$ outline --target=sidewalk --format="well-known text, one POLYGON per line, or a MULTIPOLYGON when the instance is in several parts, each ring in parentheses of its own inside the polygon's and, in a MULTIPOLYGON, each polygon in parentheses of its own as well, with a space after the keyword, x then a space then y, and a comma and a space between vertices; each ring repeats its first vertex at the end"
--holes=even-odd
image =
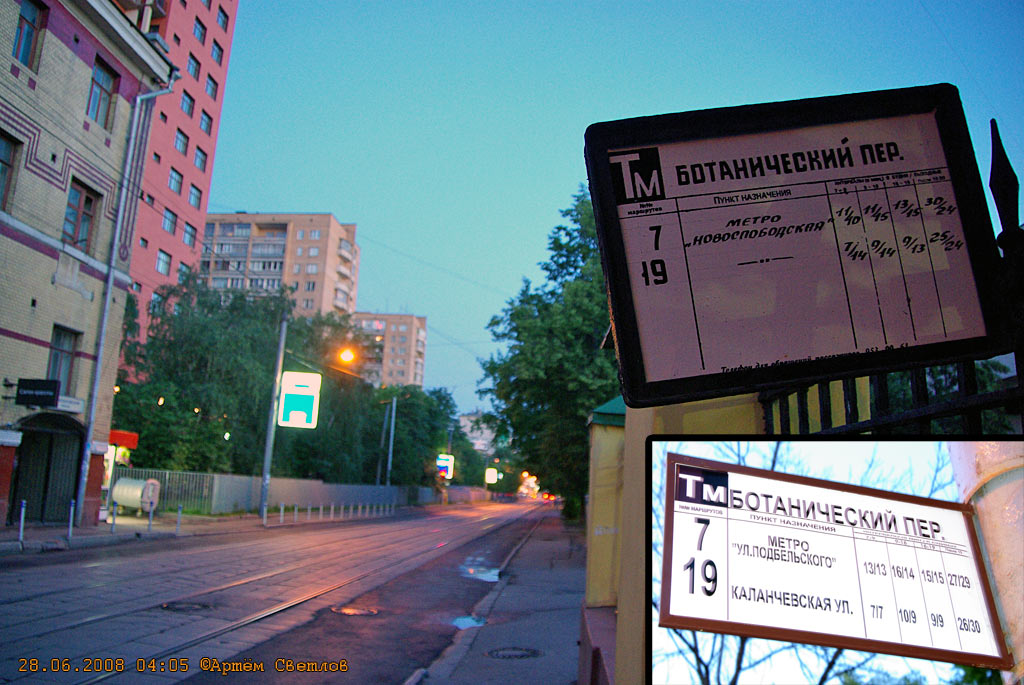
POLYGON ((582 526, 565 523, 557 515, 545 517, 522 545, 510 554, 496 587, 474 607, 473 615, 482 625, 469 627, 459 632, 451 646, 428 668, 420 669, 407 680, 405 685, 437 683, 497 683, 520 682, 575 683, 578 671, 580 619, 585 589, 585 532, 582 526))

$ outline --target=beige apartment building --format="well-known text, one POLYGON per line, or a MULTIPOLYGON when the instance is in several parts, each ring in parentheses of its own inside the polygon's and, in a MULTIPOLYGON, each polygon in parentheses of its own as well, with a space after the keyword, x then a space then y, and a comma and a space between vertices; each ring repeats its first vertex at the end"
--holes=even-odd
POLYGON ((387 314, 363 312, 356 312, 353 317, 354 322, 366 332, 375 336, 376 341, 382 343, 382 359, 380 364, 367 364, 362 367, 362 376, 376 387, 395 385, 412 385, 423 386, 427 331, 426 317, 417 316, 410 314, 387 314))
POLYGON ((208 215, 204 229, 200 273, 215 288, 275 291, 282 285, 295 287, 295 316, 311 316, 316 313, 351 314, 355 311, 360 253, 355 241, 356 224, 341 224, 332 214, 237 213, 208 215))
POLYGON ((23 0, 0 3, 0 47, 8 51, 0 72, 0 369, 5 385, 0 402, 0 526, 19 523, 23 501, 25 521, 67 522, 73 506, 77 524, 96 525, 110 424, 123 313, 131 282, 128 275, 134 226, 131 178, 144 167, 149 111, 171 94, 176 72, 161 50, 109 0, 23 0))

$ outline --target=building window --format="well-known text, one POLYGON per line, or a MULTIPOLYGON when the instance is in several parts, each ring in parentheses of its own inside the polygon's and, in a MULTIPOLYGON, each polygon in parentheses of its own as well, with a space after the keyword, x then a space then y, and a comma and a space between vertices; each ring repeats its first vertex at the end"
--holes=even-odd
POLYGON ((88 251, 92 225, 98 209, 99 197, 76 182, 72 180, 63 225, 62 240, 86 252, 88 251))
POLYGON ((218 84, 211 76, 207 76, 205 89, 207 94, 213 99, 216 100, 218 92, 218 84))
POLYGON ((181 101, 181 110, 190 117, 193 115, 195 103, 194 99, 187 91, 183 91, 181 101))
POLYGON ((172 167, 169 174, 169 181, 168 185, 171 190, 178 194, 181 193, 183 178, 182 174, 172 167))
POLYGON ((178 218, 175 212, 165 208, 163 218, 162 226, 164 230, 172 235, 175 233, 176 227, 176 223, 178 218))
POLYGON ((316 283, 315 281, 306 281, 305 285, 305 289, 307 292, 311 292, 315 291, 316 283))
POLYGON ((140 247, 144 249, 148 248, 148 241, 146 238, 140 237, 139 242, 140 247))
POLYGON ((196 38, 201 44, 205 44, 206 32, 206 28, 204 24, 197 18, 194 23, 193 34, 196 38))
POLYGON ((230 287, 234 289, 239 289, 244 288, 245 280, 244 278, 230 278, 230 287))
POLYGON ((318 247, 310 247, 308 251, 308 256, 310 257, 314 257, 318 256, 319 251, 318 247))
POLYGON ((223 56, 224 52, 222 47, 215 39, 212 44, 211 55, 214 60, 218 65, 222 64, 223 56))
POLYGON ((202 111, 200 119, 200 127, 202 131, 208 134, 211 134, 212 128, 212 117, 206 111, 202 111))
POLYGON ((319 240, 321 236, 321 234, 320 230, 311 230, 310 235, 310 240, 319 240))
POLYGON ((162 311, 163 305, 163 298, 158 294, 154 292, 152 295, 149 306, 149 313, 152 314, 162 311))
POLYGON ((54 324, 52 333, 50 351, 47 369, 47 379, 60 381, 60 395, 69 395, 72 391, 70 386, 72 369, 75 350, 77 346, 79 335, 73 331, 54 324))
POLYGON ((226 277, 215 277, 211 279, 211 287, 221 289, 226 288, 228 282, 226 277))
POLYGON ((178 274, 178 283, 183 284, 187 279, 190 273, 190 269, 187 265, 183 263, 179 263, 178 274))
POLYGON ((187 62, 187 71, 194 79, 198 80, 200 75, 200 64, 198 60, 194 55, 190 53, 187 62))
POLYGON ((301 268, 299 264, 294 264, 293 267, 293 273, 295 274, 299 274, 300 272, 300 268, 301 268))
POLYGON ((202 192, 199 188, 191 184, 188 198, 189 204, 198 209, 200 208, 202 197, 202 192))
POLYGON ((188 140, 188 136, 181 130, 177 128, 174 141, 174 148, 183 154, 187 154, 188 140))
POLYGON ((112 97, 114 90, 116 75, 109 69, 98 61, 94 65, 86 115, 105 128, 110 129, 110 117, 112 97))
POLYGON ((171 255, 162 250, 158 250, 156 262, 156 269, 160 274, 169 275, 170 271, 171 255))
POLYGON ((304 237, 304 231, 302 230, 298 230, 297 233, 297 240, 302 240, 304 237))
POLYGON ((195 246, 197 228, 186 222, 184 225, 183 240, 184 244, 191 246, 195 246))
POLYGON ((7 210, 7 201, 13 175, 14 163, 14 154, 17 144, 16 142, 0 134, 0 209, 7 210))
POLYGON ((352 243, 348 240, 344 238, 342 238, 339 243, 339 247, 342 251, 351 252, 352 247, 352 243))
POLYGON ((194 157, 194 164, 199 170, 204 171, 206 170, 207 160, 208 158, 207 153, 197 146, 195 150, 194 157))
POLYGON ((299 246, 301 247, 297 247, 296 251, 296 255, 300 257, 303 256, 303 247, 299 246))
POLYGON ((318 265, 314 263, 306 264, 306 274, 314 274, 318 272, 318 265))
POLYGON ((217 23, 223 30, 227 31, 228 27, 228 16, 226 12, 222 8, 218 8, 217 19, 217 23))
POLYGON ((303 307, 306 309, 312 309, 314 305, 314 300, 308 298, 303 300, 303 307))
POLYGON ((33 0, 23 0, 20 4, 20 14, 13 49, 12 56, 27 67, 33 68, 37 40, 45 19, 45 10, 33 0))

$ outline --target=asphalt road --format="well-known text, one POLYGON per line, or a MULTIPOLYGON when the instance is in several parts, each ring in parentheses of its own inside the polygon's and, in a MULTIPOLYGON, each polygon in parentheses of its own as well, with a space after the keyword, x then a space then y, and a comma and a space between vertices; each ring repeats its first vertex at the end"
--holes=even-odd
POLYGON ((266 665, 265 679, 315 682, 308 673, 274 672, 274 666, 308 660, 343 663, 354 681, 400 682, 415 669, 429 664, 449 643, 457 627, 452 623, 491 588, 490 573, 528 529, 533 506, 516 504, 493 504, 481 507, 448 508, 395 517, 252 534, 212 536, 206 539, 166 539, 134 545, 27 556, 0 560, 0 633, 0 681, 53 682, 165 682, 187 678, 223 677, 219 671, 203 674, 202 666, 260 658, 266 665), (346 615, 331 610, 352 604, 377 610, 375 615, 346 615))

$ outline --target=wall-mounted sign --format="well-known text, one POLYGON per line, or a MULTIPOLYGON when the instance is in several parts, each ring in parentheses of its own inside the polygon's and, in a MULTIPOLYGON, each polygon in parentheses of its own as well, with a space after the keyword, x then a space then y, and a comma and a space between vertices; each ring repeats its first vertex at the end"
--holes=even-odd
POLYGON ((313 429, 317 427, 320 389, 322 380, 321 374, 316 373, 296 372, 284 371, 282 375, 278 417, 277 424, 281 426, 313 429))
POLYGON ((997 617, 968 506, 670 454, 667 461, 663 568, 659 625, 856 649, 1003 669, 1012 667, 997 617))
POLYGON ((18 379, 15 400, 16 405, 44 407, 54 407, 58 405, 60 394, 60 381, 48 379, 18 379))
POLYGON ((996 347, 992 281, 998 257, 982 188, 957 91, 952 85, 936 86, 703 111, 594 124, 586 132, 586 155, 625 400, 633 407, 732 394, 842 374, 863 373, 992 352, 996 347))

